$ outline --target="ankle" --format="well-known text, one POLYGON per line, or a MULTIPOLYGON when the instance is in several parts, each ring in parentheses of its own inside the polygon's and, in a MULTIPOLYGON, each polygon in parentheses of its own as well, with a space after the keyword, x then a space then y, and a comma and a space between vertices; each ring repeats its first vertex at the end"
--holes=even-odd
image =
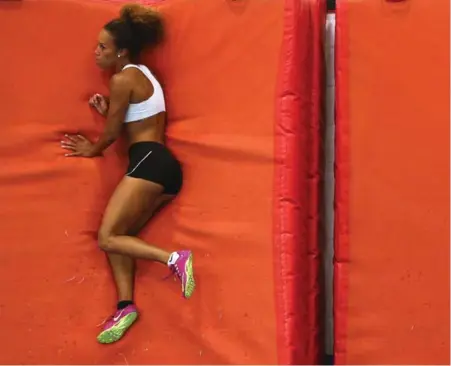
POLYGON ((130 305, 132 305, 135 303, 131 300, 120 300, 122 301, 118 301, 117 306, 117 310, 121 310, 125 308, 130 305))

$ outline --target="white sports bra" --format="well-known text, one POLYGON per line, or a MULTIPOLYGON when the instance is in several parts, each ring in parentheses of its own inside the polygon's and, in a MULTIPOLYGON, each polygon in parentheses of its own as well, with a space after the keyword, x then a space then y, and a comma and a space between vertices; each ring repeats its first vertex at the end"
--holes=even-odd
POLYGON ((165 111, 165 101, 164 94, 162 88, 160 84, 145 65, 127 64, 122 70, 132 67, 137 68, 149 79, 153 86, 154 91, 150 98, 142 102, 138 103, 130 103, 124 120, 125 123, 132 122, 144 119, 157 114, 161 112, 165 111))

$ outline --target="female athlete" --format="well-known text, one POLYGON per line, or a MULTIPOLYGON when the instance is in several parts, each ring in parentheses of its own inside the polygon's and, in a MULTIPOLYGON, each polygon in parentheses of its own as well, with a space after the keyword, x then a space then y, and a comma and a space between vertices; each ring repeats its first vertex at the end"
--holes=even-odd
POLYGON ((135 4, 127 4, 120 10, 120 17, 107 23, 100 32, 95 53, 96 64, 103 69, 111 69, 115 72, 110 81, 110 97, 95 94, 88 103, 106 118, 106 126, 103 133, 95 143, 80 135, 65 135, 66 139, 60 143, 69 152, 65 156, 80 157, 94 157, 99 155, 119 137, 124 127, 129 144, 129 162, 128 169, 109 201, 98 233, 98 246, 106 252, 116 285, 118 300, 116 312, 107 323, 97 338, 100 343, 111 343, 119 340, 136 320, 139 314, 133 300, 135 259, 145 259, 159 262, 168 266, 181 282, 183 296, 188 299, 193 293, 195 286, 192 264, 192 253, 188 250, 175 251, 171 253, 146 243, 135 236, 157 210, 176 196, 182 187, 182 170, 179 162, 164 144, 165 117, 165 101, 162 87, 147 67, 135 62, 144 48, 155 46, 163 39, 163 23, 158 13, 151 8, 135 4))

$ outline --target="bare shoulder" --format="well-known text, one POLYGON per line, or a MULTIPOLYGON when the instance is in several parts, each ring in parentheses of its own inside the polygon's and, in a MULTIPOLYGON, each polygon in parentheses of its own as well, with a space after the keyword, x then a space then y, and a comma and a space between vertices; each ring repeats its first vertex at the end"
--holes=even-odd
POLYGON ((111 77, 110 82, 110 89, 115 90, 123 90, 123 91, 131 89, 132 84, 132 79, 129 73, 121 72, 116 74, 115 74, 111 77))

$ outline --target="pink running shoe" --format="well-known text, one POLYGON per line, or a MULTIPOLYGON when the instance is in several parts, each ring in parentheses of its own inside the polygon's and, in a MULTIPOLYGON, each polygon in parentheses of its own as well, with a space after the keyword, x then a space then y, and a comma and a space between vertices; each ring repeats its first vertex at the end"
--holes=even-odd
POLYGON ((113 317, 105 323, 104 330, 98 335, 97 339, 100 343, 104 344, 113 343, 121 339, 125 333, 131 326, 135 322, 138 317, 137 309, 135 305, 129 305, 123 309, 117 310, 113 317))
POLYGON ((182 292, 183 296, 187 299, 191 297, 194 291, 196 285, 195 282, 193 270, 193 256, 191 251, 187 250, 177 251, 172 254, 168 265, 171 271, 178 277, 181 282, 182 286, 182 292))

